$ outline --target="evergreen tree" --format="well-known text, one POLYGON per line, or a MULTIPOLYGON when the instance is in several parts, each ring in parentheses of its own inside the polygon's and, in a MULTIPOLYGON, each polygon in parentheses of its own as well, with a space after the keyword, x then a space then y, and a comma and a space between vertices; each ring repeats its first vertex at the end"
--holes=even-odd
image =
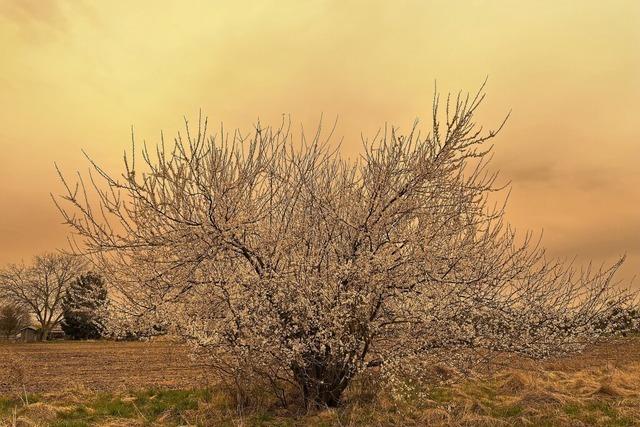
POLYGON ((62 328, 66 335, 74 339, 97 339, 101 337, 104 328, 101 322, 99 312, 107 305, 107 291, 102 277, 98 273, 89 272, 78 277, 71 285, 67 291, 63 300, 63 313, 64 319, 62 323, 62 328))

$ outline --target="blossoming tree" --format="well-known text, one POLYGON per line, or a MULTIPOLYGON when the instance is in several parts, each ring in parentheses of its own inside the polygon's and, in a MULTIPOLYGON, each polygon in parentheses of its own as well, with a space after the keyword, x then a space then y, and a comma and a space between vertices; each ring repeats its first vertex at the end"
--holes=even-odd
POLYGON ((254 132, 208 135, 206 119, 170 143, 141 149, 142 162, 126 155, 123 175, 110 175, 90 159, 94 173, 74 186, 60 174, 67 191, 56 203, 78 237, 77 250, 87 255, 107 277, 118 304, 112 304, 111 331, 163 325, 185 338, 215 363, 216 369, 237 384, 257 380, 267 381, 284 401, 286 384, 294 385, 307 404, 336 406, 353 377, 375 366, 392 381, 420 375, 437 362, 464 368, 499 351, 539 357, 577 350, 603 333, 592 325, 631 297, 615 288, 611 278, 620 264, 598 271, 574 271, 573 267, 549 260, 530 234, 518 238, 503 220, 503 207, 492 207, 488 197, 496 191, 496 175, 487 171, 488 142, 499 130, 484 133, 474 122, 474 114, 485 96, 481 90, 475 95, 447 97, 445 109, 436 95, 433 106, 432 132, 424 137, 415 126, 405 134, 391 127, 365 143, 359 161, 348 161, 319 131, 310 139, 295 140, 286 121, 278 128, 256 126, 254 132))

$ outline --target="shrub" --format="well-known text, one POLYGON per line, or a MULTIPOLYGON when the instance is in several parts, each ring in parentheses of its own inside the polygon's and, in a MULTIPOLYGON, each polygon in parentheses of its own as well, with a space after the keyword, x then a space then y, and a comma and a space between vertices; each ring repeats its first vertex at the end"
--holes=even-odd
POLYGON ((135 320, 157 324, 159 319, 193 344, 230 383, 241 386, 258 378, 279 394, 292 384, 308 406, 336 406, 349 383, 365 370, 378 366, 393 388, 403 389, 401 378, 421 378, 436 361, 466 369, 495 352, 510 352, 536 357, 575 351, 602 334, 592 326, 594 319, 601 319, 612 305, 625 303, 629 294, 615 292, 610 280, 622 261, 598 272, 576 274, 571 267, 549 260, 529 234, 521 240, 504 221, 502 208, 493 208, 487 198, 497 190, 495 174, 487 172, 488 142, 500 129, 483 133, 472 119, 484 96, 480 93, 447 100, 444 115, 439 112, 439 98, 434 101, 432 133, 424 137, 415 125, 407 134, 389 127, 365 145, 359 161, 352 162, 329 147, 320 128, 313 138, 294 144, 287 122, 276 128, 255 127, 253 134, 207 136, 206 119, 167 149, 163 141, 154 151, 142 150, 143 165, 126 159, 123 178, 115 178, 93 164, 102 181, 97 208, 63 179, 68 192, 60 206, 64 218, 82 240, 94 262, 108 272, 118 294, 111 329, 135 320))

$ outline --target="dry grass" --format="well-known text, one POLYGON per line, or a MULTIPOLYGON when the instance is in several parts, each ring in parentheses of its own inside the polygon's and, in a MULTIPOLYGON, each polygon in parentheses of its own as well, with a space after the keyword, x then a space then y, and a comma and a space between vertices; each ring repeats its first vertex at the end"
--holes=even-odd
MULTIPOLYGON (((425 389, 426 395, 393 400, 385 390, 377 390, 374 378, 363 378, 351 387, 342 408, 305 414, 293 408, 287 410, 266 406, 239 413, 232 395, 223 389, 203 386, 204 380, 198 376, 201 368, 194 364, 183 365, 184 349, 164 343, 73 343, 18 346, 11 353, 12 363, 7 356, 0 359, 0 370, 17 363, 22 364, 29 386, 0 400, 0 425, 43 425, 66 426, 101 425, 164 425, 365 426, 369 425, 464 426, 507 426, 514 425, 547 426, 640 426, 640 338, 629 338, 592 348, 582 355, 539 362, 517 360, 487 376, 466 380, 450 386, 425 389), (30 379, 30 372, 45 364, 56 379, 30 379), (115 370, 101 364, 109 360, 116 362, 115 370), (133 358, 133 368, 127 368, 125 358, 133 358), (67 374, 73 382, 61 383, 67 374), (86 350, 94 357, 79 355, 86 350), (92 378, 105 375, 111 378, 92 378)), ((7 347, 0 347, 3 356, 10 354, 7 347)))

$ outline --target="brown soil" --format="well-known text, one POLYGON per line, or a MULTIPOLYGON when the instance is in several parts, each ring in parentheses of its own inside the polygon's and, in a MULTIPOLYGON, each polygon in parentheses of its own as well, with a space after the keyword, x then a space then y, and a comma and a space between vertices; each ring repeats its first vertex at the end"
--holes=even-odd
POLYGON ((61 342, 20 344, 0 344, 0 394, 10 392, 19 383, 23 383, 27 392, 55 392, 80 387, 98 391, 112 391, 120 389, 134 389, 154 387, 171 388, 189 388, 205 386, 209 381, 205 376, 207 369, 191 360, 185 347, 169 342, 78 342, 65 341, 61 342))
MULTIPOLYGON (((210 370, 190 358, 188 350, 185 346, 169 342, 83 342, 61 341, 48 343, 14 344, 0 344, 0 394, 9 392, 18 383, 24 383, 27 392, 55 392, 77 387, 82 387, 96 391, 109 391, 155 387, 170 388, 196 388, 211 384, 210 370)), ((616 369, 640 364, 640 337, 632 337, 594 346, 581 354, 541 361, 534 361, 517 358, 503 361, 504 368, 522 370, 526 372, 557 371, 568 373, 593 369, 616 369)))

